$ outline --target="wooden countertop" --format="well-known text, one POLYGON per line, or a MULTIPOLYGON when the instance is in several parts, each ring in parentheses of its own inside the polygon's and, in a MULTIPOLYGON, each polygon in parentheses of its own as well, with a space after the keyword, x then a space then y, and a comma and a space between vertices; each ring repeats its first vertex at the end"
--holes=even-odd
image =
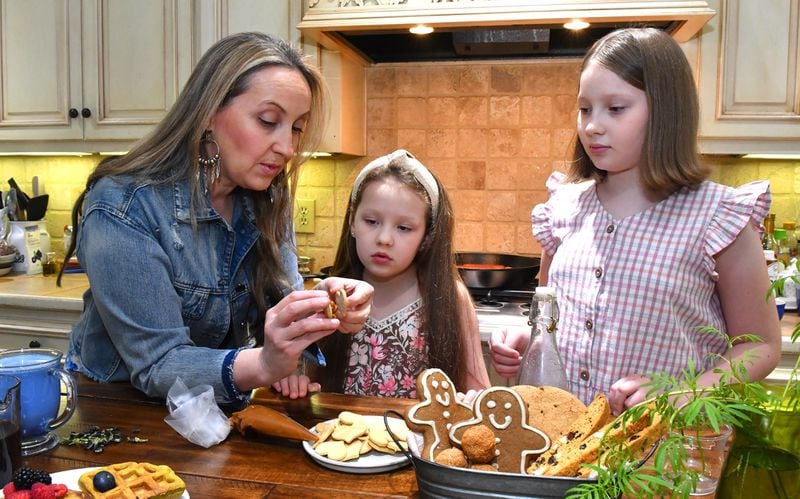
MULTIPOLYGON (((412 497, 417 495, 417 485, 413 468, 409 466, 393 471, 368 475, 352 474, 330 470, 319 465, 306 454, 301 443, 283 439, 260 437, 245 438, 234 430, 222 443, 207 449, 191 443, 173 430, 163 419, 169 414, 164 400, 147 398, 128 384, 101 384, 77 374, 79 398, 76 411, 68 423, 55 431, 63 440, 72 432, 83 432, 94 426, 101 428, 118 427, 123 435, 123 442, 106 446, 102 453, 96 453, 77 446, 60 445, 49 452, 23 459, 23 464, 52 472, 130 461, 143 461, 169 465, 181 476, 192 499, 238 497, 412 497), (129 443, 125 437, 134 436, 149 439, 143 443, 129 443)), ((256 390, 252 403, 266 405, 289 415, 302 424, 309 427, 317 422, 337 417, 340 411, 348 410, 364 414, 382 415, 386 409, 403 410, 415 401, 370 397, 354 397, 335 394, 315 394, 308 398, 293 401, 279 397, 267 390, 256 390)))

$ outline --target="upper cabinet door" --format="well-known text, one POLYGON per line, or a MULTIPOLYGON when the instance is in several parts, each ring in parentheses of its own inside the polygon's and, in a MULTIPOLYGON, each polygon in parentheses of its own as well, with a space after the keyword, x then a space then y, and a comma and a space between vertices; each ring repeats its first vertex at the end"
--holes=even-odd
POLYGON ((740 154, 745 153, 800 153, 800 82, 798 33, 800 29, 800 0, 771 0, 767 2, 756 2, 749 0, 716 0, 712 6, 718 9, 718 15, 709 22, 699 39, 701 115, 700 138, 700 151, 708 153, 740 154))
POLYGON ((0 151, 58 151, 63 150, 98 151, 123 149, 146 134, 163 118, 190 74, 192 66, 192 0, 0 0, 0 111, 0 151))
POLYGON ((299 43, 299 31, 295 30, 300 18, 302 3, 298 0, 195 0, 196 31, 194 53, 196 60, 215 42, 229 35, 241 32, 254 31, 267 33, 281 38, 293 43, 299 43))
POLYGON ((0 0, 0 86, 2 90, 0 97, 0 138, 4 140, 82 139, 83 127, 81 119, 70 118, 70 109, 80 109, 81 93, 81 0, 0 0))
POLYGON ((192 65, 191 49, 192 29, 190 0, 84 0, 83 19, 83 103, 91 117, 85 121, 85 139, 139 139, 162 119, 175 100, 191 71, 192 65))

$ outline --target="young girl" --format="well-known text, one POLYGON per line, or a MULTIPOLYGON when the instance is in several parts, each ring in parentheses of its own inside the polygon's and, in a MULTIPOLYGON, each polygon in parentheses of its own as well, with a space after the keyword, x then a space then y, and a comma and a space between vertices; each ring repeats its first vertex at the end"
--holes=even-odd
MULTIPOLYGON (((751 380, 763 379, 776 365, 780 354, 780 333, 774 300, 765 300, 769 284, 757 227, 769 210, 770 194, 767 182, 754 182, 735 189, 706 181, 707 172, 699 163, 695 143, 698 124, 698 102, 691 70, 679 46, 661 30, 640 28, 615 31, 594 44, 584 59, 579 86, 578 140, 568 176, 553 174, 547 183, 551 199, 533 209, 533 233, 543 248, 540 283, 556 287, 561 312, 558 339, 572 391, 588 404, 597 392, 607 393, 615 414, 643 400, 648 390, 646 373, 667 372, 678 377, 691 358, 702 371, 701 383, 711 385, 721 377, 713 368, 724 367, 709 354, 723 354, 733 359, 755 356, 745 363, 751 380), (762 343, 741 342, 728 351, 725 338, 697 331, 700 326, 712 326, 733 338, 748 332, 762 337, 762 343)), ((528 336, 520 332, 498 333, 491 341, 493 365, 505 377, 516 373, 528 336)))
POLYGON ((327 359, 327 367, 319 369, 311 378, 321 380, 323 390, 351 394, 416 398, 416 377, 423 370, 432 366, 444 370, 463 392, 481 389, 490 385, 482 355, 476 315, 469 294, 456 269, 452 244, 453 218, 451 206, 444 190, 429 170, 405 150, 399 150, 371 162, 356 176, 333 269, 334 276, 359 276, 374 287, 372 308, 364 328, 355 335, 334 334, 320 345, 327 359))

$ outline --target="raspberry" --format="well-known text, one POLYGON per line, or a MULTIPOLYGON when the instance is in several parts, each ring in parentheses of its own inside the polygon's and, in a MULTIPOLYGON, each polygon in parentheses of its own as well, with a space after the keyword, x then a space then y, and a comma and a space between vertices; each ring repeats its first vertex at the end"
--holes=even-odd
POLYGON ((53 484, 49 486, 54 490, 55 496, 56 498, 60 498, 65 496, 67 494, 68 490, 67 486, 63 484, 53 484))
POLYGON ((35 487, 31 490, 30 499, 57 499, 54 491, 49 485, 39 484, 42 487, 35 487))
POLYGON ((16 491, 15 485, 14 485, 13 481, 8 483, 2 489, 4 497, 7 497, 12 493, 16 491))
POLYGON ((17 490, 9 495, 5 496, 5 499, 31 499, 31 494, 30 490, 17 490))

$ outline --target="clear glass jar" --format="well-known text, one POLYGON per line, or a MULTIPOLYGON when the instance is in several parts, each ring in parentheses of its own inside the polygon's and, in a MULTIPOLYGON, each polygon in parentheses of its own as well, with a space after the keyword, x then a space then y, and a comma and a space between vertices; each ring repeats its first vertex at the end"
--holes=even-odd
POLYGON ((796 257, 798 253, 798 245, 796 229, 796 222, 783 222, 783 228, 786 232, 787 236, 787 244, 789 251, 790 257, 796 257))
POLYGON ((557 347, 556 337, 557 325, 559 317, 555 288, 549 287, 537 287, 532 300, 529 323, 532 327, 531 337, 522 359, 518 383, 523 385, 542 386, 552 386, 568 390, 568 384, 565 369, 557 347))

